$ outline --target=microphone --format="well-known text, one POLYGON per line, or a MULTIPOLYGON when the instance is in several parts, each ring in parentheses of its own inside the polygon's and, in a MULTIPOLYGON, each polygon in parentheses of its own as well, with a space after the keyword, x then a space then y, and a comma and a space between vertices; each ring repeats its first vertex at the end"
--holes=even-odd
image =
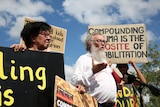
POLYGON ((144 83, 139 80, 137 80, 135 76, 127 73, 126 76, 127 74, 128 83, 130 84, 134 82, 134 81, 138 82, 142 85, 148 87, 152 94, 156 96, 159 96, 160 94, 160 89, 152 85, 144 83))
POLYGON ((148 87, 153 95, 158 96, 160 95, 160 89, 157 88, 151 85, 146 86, 148 87))

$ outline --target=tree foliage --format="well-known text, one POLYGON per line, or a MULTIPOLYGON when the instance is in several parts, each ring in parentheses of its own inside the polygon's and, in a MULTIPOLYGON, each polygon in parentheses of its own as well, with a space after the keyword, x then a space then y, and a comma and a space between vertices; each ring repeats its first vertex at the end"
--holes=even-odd
MULTIPOLYGON (((147 83, 148 84, 149 84, 156 87, 156 88, 160 89, 160 51, 158 45, 152 42, 152 45, 150 41, 150 45, 149 43, 147 54, 148 54, 147 58, 148 56, 148 62, 144 64, 143 63, 140 67, 140 70, 143 71, 144 76, 146 77, 147 83)), ((144 103, 144 107, 159 107, 160 103, 160 95, 154 96, 156 95, 153 95, 149 89, 150 88, 145 87, 145 89, 143 89, 143 93, 144 95, 149 94, 150 98, 150 102, 149 102, 145 104, 144 103)))

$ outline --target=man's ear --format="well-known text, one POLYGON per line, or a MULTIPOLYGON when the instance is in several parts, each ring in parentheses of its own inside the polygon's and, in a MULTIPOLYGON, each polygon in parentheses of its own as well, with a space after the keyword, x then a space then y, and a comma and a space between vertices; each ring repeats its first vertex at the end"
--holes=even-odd
POLYGON ((90 51, 91 47, 91 43, 87 43, 86 48, 87 51, 90 51))

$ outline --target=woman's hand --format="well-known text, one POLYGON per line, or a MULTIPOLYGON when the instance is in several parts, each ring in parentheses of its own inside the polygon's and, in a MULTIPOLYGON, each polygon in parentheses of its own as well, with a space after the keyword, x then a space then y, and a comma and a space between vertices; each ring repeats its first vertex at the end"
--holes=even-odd
POLYGON ((24 45, 26 44, 14 44, 9 47, 12 48, 13 48, 15 52, 20 51, 24 51, 28 48, 24 45))

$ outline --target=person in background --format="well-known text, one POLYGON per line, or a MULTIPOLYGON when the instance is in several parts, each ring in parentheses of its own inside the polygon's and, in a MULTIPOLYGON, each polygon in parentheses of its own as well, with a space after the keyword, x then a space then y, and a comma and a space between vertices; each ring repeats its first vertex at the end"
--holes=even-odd
POLYGON ((23 39, 24 43, 20 44, 14 44, 10 47, 15 49, 13 50, 16 51, 20 51, 18 50, 25 51, 26 49, 30 50, 41 51, 45 51, 49 46, 51 38, 50 34, 51 30, 51 26, 45 22, 41 22, 41 21, 39 22, 30 22, 25 25, 21 32, 21 38, 23 39))
POLYGON ((137 106, 135 107, 139 106, 143 107, 143 103, 142 92, 142 88, 144 87, 141 87, 142 82, 144 84, 146 84, 146 80, 142 73, 138 68, 136 65, 136 62, 134 60, 130 60, 128 63, 132 65, 132 66, 135 70, 137 74, 137 77, 131 74, 130 74, 127 72, 129 68, 128 64, 124 63, 126 64, 117 64, 117 67, 121 73, 122 73, 123 77, 120 83, 117 83, 117 86, 119 91, 122 90, 124 85, 126 84, 130 84, 132 86, 134 91, 134 95, 135 97, 132 96, 133 99, 131 100, 134 102, 130 103, 130 106, 136 105, 137 103, 137 106), (140 87, 138 89, 139 95, 137 98, 136 95, 138 95, 134 87, 136 86, 140 87), (138 99, 139 97, 139 101, 138 99))
POLYGON ((105 52, 105 44, 106 42, 104 36, 98 32, 99 33, 93 33, 92 35, 88 35, 85 42, 87 53, 83 55, 80 56, 76 62, 75 66, 74 67, 74 73, 71 80, 71 83, 76 86, 80 90, 85 91, 90 95, 93 97, 95 97, 98 102, 98 106, 101 107, 114 107, 115 101, 116 103, 116 98, 117 88, 116 83, 112 75, 112 70, 107 62, 105 52))
POLYGON ((137 74, 138 79, 137 77, 136 79, 133 75, 129 74, 127 73, 129 72, 127 72, 129 68, 128 64, 117 64, 117 67, 122 74, 123 76, 123 78, 120 84, 117 85, 120 85, 120 88, 123 84, 128 83, 133 83, 134 85, 138 85, 140 84, 136 81, 134 80, 137 80, 141 82, 146 83, 146 80, 142 73, 136 65, 136 62, 134 60, 130 60, 128 63, 132 65, 132 66, 135 70, 137 74), (127 79, 126 77, 127 75, 127 79))

